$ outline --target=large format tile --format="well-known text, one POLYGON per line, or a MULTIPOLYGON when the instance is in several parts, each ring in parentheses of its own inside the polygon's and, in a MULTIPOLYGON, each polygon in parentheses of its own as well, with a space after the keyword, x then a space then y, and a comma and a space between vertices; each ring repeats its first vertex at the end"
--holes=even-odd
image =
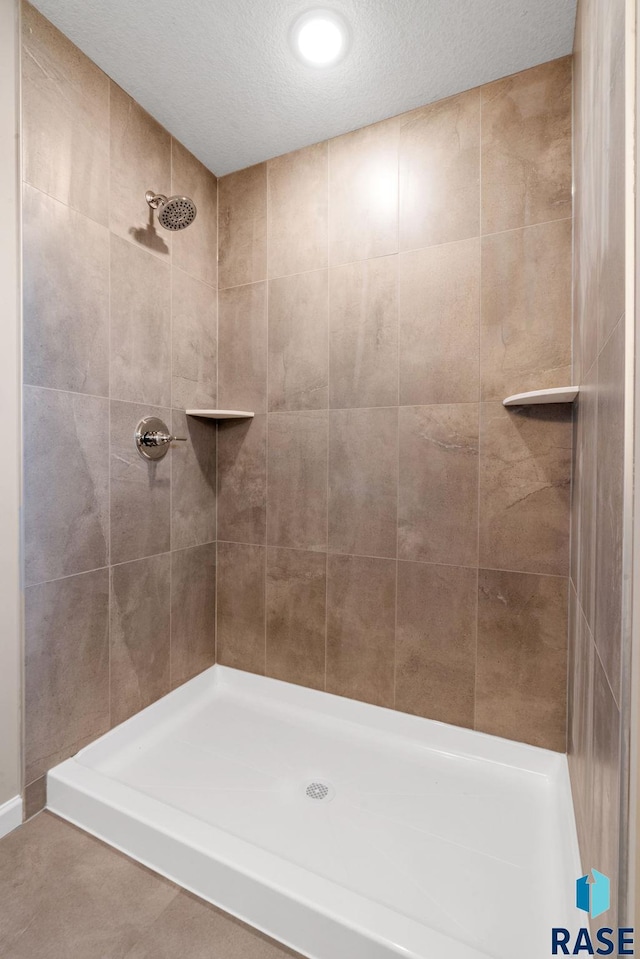
POLYGON ((484 400, 500 400, 515 393, 568 385, 571 375, 571 279, 572 220, 566 219, 482 238, 481 389, 484 400))
POLYGON ((480 251, 480 242, 477 238, 401 255, 399 267, 399 376, 401 405, 423 405, 459 402, 477 402, 479 393, 480 251))
POLYGON ((325 679, 326 600, 326 554, 289 549, 269 548, 267 552, 266 605, 267 614, 266 655, 266 674, 277 679, 323 690, 325 679))
POLYGON ((170 585, 171 569, 170 554, 164 554, 111 567, 110 644, 110 678, 111 726, 117 725, 169 692, 170 686, 170 622, 171 608, 170 585))
POLYGON ((171 687, 175 688, 214 664, 215 658, 216 578, 216 544, 210 543, 188 549, 176 550, 171 553, 171 638, 170 667, 171 687))
POLYGON ((219 322, 218 329, 218 399, 221 409, 236 409, 262 413, 267 411, 267 368, 268 346, 267 283, 262 282, 220 291, 218 295, 219 322))
POLYGON ((166 457, 170 462, 171 472, 171 545, 173 549, 199 545, 215 541, 216 537, 216 430, 213 422, 184 415, 182 411, 173 410, 172 414, 171 427, 173 435, 186 438, 186 442, 177 442, 172 445, 166 457))
POLYGON ((170 479, 172 450, 163 460, 146 461, 136 450, 134 435, 137 424, 143 418, 151 415, 161 417, 169 427, 171 411, 119 402, 111 402, 111 492, 111 562, 118 563, 168 551, 170 547, 170 479))
POLYGON ((481 731, 564 752, 566 744, 567 612, 567 581, 564 577, 545 576, 480 569, 479 580, 478 636, 475 728, 481 731))
POLYGON ((30 783, 42 776, 48 769, 72 755, 109 728, 109 572, 104 569, 27 588, 25 592, 25 779, 30 783))
MULTIPOLYGON (((617 56, 611 58, 607 104, 602 121, 605 128, 603 132, 604 146, 599 157, 602 167, 602 220, 598 238, 600 249, 600 268, 598 280, 598 346, 603 346, 625 309, 625 248, 627 208, 625 204, 626 143, 625 136, 625 81, 626 59, 624 51, 624 24, 617 28, 622 35, 621 48, 617 56)), ((623 3, 617 0, 605 6, 624 20, 623 3)), ((601 83, 606 82, 603 74, 601 83)))
POLYGON ((532 68, 482 87, 482 233, 494 233, 531 224, 570 217, 572 212, 572 141, 571 132, 572 66, 571 56, 532 68))
POLYGON ((326 688, 328 692, 383 706, 392 707, 394 700, 394 663, 396 564, 394 560, 334 555, 328 555, 327 611, 327 651, 326 688))
POLYGON ((220 422, 218 431, 218 539, 226 541, 265 544, 266 526, 267 415, 261 414, 252 419, 237 421, 220 422))
POLYGON ((398 515, 398 555, 401 559, 435 563, 472 566, 477 564, 478 491, 478 404, 460 404, 401 408, 399 416, 399 492, 398 515))
POLYGON ((614 695, 620 704, 621 688, 622 601, 624 458, 624 368, 625 336, 624 321, 620 321, 601 353, 598 362, 597 430, 596 466, 597 472, 595 524, 596 529, 595 568, 595 618, 594 637, 606 675, 614 695))
POLYGON ((151 928, 178 892, 173 884, 77 828, 45 812, 3 839, 0 860, 0 884, 3 906, 0 922, 0 953, 8 959, 68 959, 73 956, 89 959, 124 959, 146 931, 151 928))
POLYGON ((474 723, 474 697, 476 652, 477 570, 400 561, 398 570, 395 705, 398 709, 435 720, 472 728, 474 723))
POLYGON ((272 280, 269 285, 268 381, 269 382, 269 410, 298 410, 327 408, 328 402, 328 276, 326 270, 272 280))
POLYGON ((268 193, 268 274, 270 278, 321 269, 327 267, 328 169, 328 148, 325 142, 270 160, 267 165, 268 193))
POLYGON ((220 290, 265 279, 267 275, 267 166, 265 162, 221 178, 218 182, 218 226, 219 230, 218 253, 218 283, 220 290))
POLYGON ((107 441, 110 403, 105 399, 27 387, 24 392, 24 432, 25 580, 27 585, 105 566, 109 556, 109 459, 107 441))
POLYGON ((111 236, 111 272, 110 276, 111 308, 110 356, 111 360, 111 397, 116 399, 159 406, 169 406, 171 401, 171 273, 169 264, 161 262, 144 250, 135 248, 117 236, 111 236))
POLYGON ((104 225, 108 223, 108 205, 105 198, 109 175, 109 80, 102 71, 34 8, 28 3, 22 3, 22 107, 23 177, 26 182, 104 225))
MULTIPOLYGON (((620 808, 621 770, 622 758, 620 754, 621 730, 621 716, 597 652, 594 658, 593 716, 593 779, 591 784, 593 817, 592 825, 594 861, 598 862, 600 868, 606 875, 617 876, 619 867, 620 808)), ((616 923, 616 898, 613 896, 612 913, 608 918, 613 927, 616 923)))
POLYGON ((39 191, 25 184, 23 196, 23 250, 24 382, 32 385, 107 396, 109 391, 109 237, 107 229, 39 191))
POLYGON ((480 457, 480 565, 491 568, 559 575, 568 575, 571 466, 571 410, 562 406, 507 408, 498 403, 484 403, 481 408, 480 457))
POLYGON ((411 112, 400 117, 400 251, 413 250, 479 235, 480 179, 480 89, 475 89, 411 112))
POLYGON ((602 292, 601 284, 602 274, 603 228, 602 223, 601 180, 596 169, 603 164, 599 137, 589 135, 580 148, 580 141, 576 140, 576 159, 575 167, 574 232, 574 281, 573 286, 575 317, 574 357, 579 360, 582 372, 589 370, 597 356, 599 345, 599 315, 602 292))
POLYGON ((591 860, 591 846, 593 837, 589 835, 587 824, 591 822, 593 811, 593 722, 594 642, 576 595, 571 584, 570 589, 569 620, 568 709, 567 752, 581 853, 583 864, 591 860))
POLYGON ((572 430, 570 520, 569 566, 568 575, 577 590, 579 582, 580 555, 581 551, 580 542, 581 534, 579 520, 581 505, 581 495, 580 488, 583 481, 579 438, 582 425, 579 418, 579 397, 573 402, 572 430))
POLYGON ((586 284, 583 277, 584 243, 583 215, 582 211, 584 203, 581 193, 581 179, 576 171, 574 187, 574 217, 572 267, 572 383, 579 383, 589 367, 584 364, 583 330, 586 322, 586 311, 583 303, 586 284))
POLYGON ((329 315, 330 337, 330 372, 329 385, 330 407, 336 408, 392 406, 398 403, 398 315, 397 256, 356 262, 335 268, 330 272, 330 302, 329 315))
POLYGON ((115 83, 110 82, 110 229, 116 234, 163 258, 169 258, 172 234, 159 226, 155 212, 146 204, 145 193, 150 190, 157 194, 171 195, 171 138, 168 132, 163 128, 115 83))
POLYGON ((328 414, 322 411, 309 412, 270 414, 268 425, 267 541, 269 545, 317 550, 325 549, 327 542, 327 502, 328 414))
POLYGON ((329 424, 329 550, 341 553, 392 557, 396 557, 398 489, 398 410, 394 409, 331 410, 329 424))
MULTIPOLYGON (((596 515, 597 509, 596 502, 598 489, 597 476, 597 451, 598 363, 596 362, 581 383, 579 396, 574 407, 575 463, 572 478, 572 496, 577 500, 575 522, 571 530, 571 552, 577 554, 577 577, 575 581, 579 600, 591 632, 595 631, 596 567, 597 532, 596 515)), ((609 477, 619 467, 611 463, 609 477)))
POLYGON ((187 196, 195 203, 197 212, 196 218, 190 226, 184 230, 175 232, 172 238, 172 264, 213 287, 217 287, 217 181, 215 176, 180 143, 172 137, 171 144, 171 195, 187 196))
POLYGON ((196 408, 200 409, 215 408, 217 396, 217 343, 216 339, 217 317, 217 295, 213 288, 181 271, 174 268, 172 272, 171 322, 172 336, 172 385, 171 400, 173 407, 179 409, 196 408))
POLYGON ((219 542, 217 548, 217 615, 216 660, 220 664, 261 674, 265 672, 265 573, 266 549, 260 546, 219 542))
POLYGON ((398 149, 399 119, 393 118, 338 137, 329 142, 329 182, 330 216, 329 257, 331 266, 392 254, 398 252, 398 149))

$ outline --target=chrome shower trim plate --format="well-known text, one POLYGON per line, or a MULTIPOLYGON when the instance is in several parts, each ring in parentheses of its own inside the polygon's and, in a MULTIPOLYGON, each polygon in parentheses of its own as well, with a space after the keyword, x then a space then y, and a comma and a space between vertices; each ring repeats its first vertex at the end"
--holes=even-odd
POLYGON ((164 421, 157 417, 152 416, 144 418, 139 422, 134 435, 137 450, 144 459, 155 461, 162 459, 167 453, 172 442, 179 441, 186 441, 186 438, 177 437, 172 435, 164 421))

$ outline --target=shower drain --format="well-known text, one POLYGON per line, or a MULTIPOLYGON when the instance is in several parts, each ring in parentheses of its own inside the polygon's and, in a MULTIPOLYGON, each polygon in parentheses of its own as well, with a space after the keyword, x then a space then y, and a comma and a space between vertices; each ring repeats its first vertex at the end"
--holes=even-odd
POLYGON ((331 784, 318 779, 307 784, 304 790, 306 798, 313 801, 331 801, 335 795, 335 790, 331 784))

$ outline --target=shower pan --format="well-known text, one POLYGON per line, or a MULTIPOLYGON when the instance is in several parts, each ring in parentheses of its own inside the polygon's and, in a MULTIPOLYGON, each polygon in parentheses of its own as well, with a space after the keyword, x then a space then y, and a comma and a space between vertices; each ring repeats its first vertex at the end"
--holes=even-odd
POLYGON ((537 959, 550 953, 551 927, 577 928, 573 895, 579 862, 566 759, 564 755, 215 665, 55 768, 48 775, 48 808, 160 873, 313 959, 504 959, 537 959))

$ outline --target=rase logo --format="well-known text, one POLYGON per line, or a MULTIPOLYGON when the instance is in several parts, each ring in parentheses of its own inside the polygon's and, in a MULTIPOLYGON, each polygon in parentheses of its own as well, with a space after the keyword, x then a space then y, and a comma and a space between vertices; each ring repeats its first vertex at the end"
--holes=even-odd
POLYGON ((593 881, 590 882, 588 873, 576 881, 576 905, 578 909, 590 914, 593 919, 610 909, 610 881, 608 877, 592 868, 593 881))
MULTIPOLYGON (((579 930, 573 942, 569 929, 559 928, 552 928, 552 956, 565 955, 612 956, 634 956, 633 928, 621 928, 615 929, 604 926, 593 932, 585 927, 579 930)), ((594 919, 610 909, 611 894, 609 878, 595 869, 591 869, 591 878, 588 874, 576 880, 576 908, 587 913, 594 919)))

